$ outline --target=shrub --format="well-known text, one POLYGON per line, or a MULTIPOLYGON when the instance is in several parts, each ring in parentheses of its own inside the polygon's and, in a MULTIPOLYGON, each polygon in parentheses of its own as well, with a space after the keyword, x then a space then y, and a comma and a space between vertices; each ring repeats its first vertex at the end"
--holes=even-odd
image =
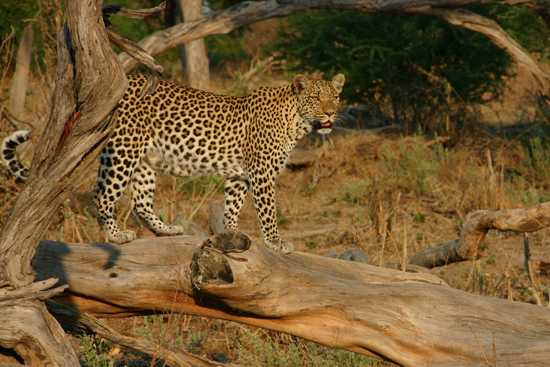
MULTIPOLYGON (((366 102, 384 104, 394 119, 409 124, 413 128, 440 132, 445 129, 449 130, 449 118, 459 128, 466 124, 469 118, 460 107, 473 102, 479 102, 483 93, 490 91, 497 97, 502 87, 502 77, 507 71, 510 61, 506 53, 494 45, 483 35, 453 26, 434 17, 391 14, 370 14, 358 12, 332 11, 319 11, 292 15, 273 48, 283 53, 294 70, 320 71, 328 76, 343 71, 349 79, 343 95, 349 102, 366 102)), ((549 29, 540 16, 526 8, 490 4, 471 8, 502 23, 503 27, 528 50, 541 53, 550 50, 549 29)))

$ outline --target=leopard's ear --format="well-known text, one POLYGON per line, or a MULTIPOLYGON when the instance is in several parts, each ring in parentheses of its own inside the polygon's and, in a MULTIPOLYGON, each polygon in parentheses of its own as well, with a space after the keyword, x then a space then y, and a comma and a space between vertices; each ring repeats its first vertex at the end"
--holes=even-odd
POLYGON ((332 82, 333 87, 335 88, 338 93, 341 93, 345 82, 345 77, 343 74, 339 73, 333 77, 332 82))
POLYGON ((297 74, 294 78, 292 83, 294 92, 297 94, 301 93, 306 87, 308 81, 306 76, 301 74, 297 74))

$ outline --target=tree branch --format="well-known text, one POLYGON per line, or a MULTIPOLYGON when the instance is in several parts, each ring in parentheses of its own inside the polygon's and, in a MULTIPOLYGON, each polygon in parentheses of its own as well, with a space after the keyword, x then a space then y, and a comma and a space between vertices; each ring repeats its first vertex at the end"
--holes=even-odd
POLYGON ((417 13, 435 16, 440 18, 453 25, 471 30, 482 34, 491 40, 497 46, 505 51, 519 67, 527 70, 534 80, 537 91, 542 96, 550 96, 550 75, 542 70, 539 64, 510 36, 493 20, 474 13, 470 11, 461 9, 452 10, 450 9, 441 9, 426 7, 407 10, 410 13, 417 13))
POLYGON ((409 262, 412 264, 429 268, 441 266, 449 263, 479 258, 479 248, 489 230, 510 231, 521 233, 526 233, 537 231, 543 228, 550 226, 550 201, 528 208, 497 210, 479 210, 468 214, 463 225, 460 238, 438 245, 432 246, 420 251, 410 258, 409 262))
MULTIPOLYGON (((210 35, 227 33, 237 28, 263 20, 275 17, 282 17, 300 11, 312 9, 329 9, 356 10, 370 12, 385 12, 406 11, 413 8, 429 6, 454 7, 481 2, 479 0, 338 0, 265 0, 263 1, 245 1, 230 7, 222 11, 203 18, 197 21, 181 23, 172 27, 156 32, 140 41, 139 45, 148 53, 153 56, 179 45, 210 35)), ((138 64, 128 54, 120 54, 119 59, 127 72, 138 64)))
MULTIPOLYGON (((210 35, 227 33, 237 28, 259 21, 275 17, 283 17, 295 12, 311 9, 329 9, 356 10, 368 12, 404 12, 414 14, 426 14, 439 17, 452 24, 483 34, 498 46, 507 52, 518 65, 527 69, 533 77, 540 95, 547 97, 550 93, 550 76, 544 72, 533 58, 494 21, 471 12, 464 10, 452 10, 452 8, 474 3, 481 3, 485 0, 328 0, 267 0, 265 1, 243 2, 195 22, 187 22, 156 32, 140 41, 139 46, 152 56, 174 47, 210 35)), ((126 71, 131 70, 137 63, 125 53, 119 55, 119 59, 126 71)))
POLYGON ((166 1, 162 1, 158 6, 152 8, 146 9, 130 9, 122 7, 117 13, 118 15, 134 19, 142 19, 154 15, 158 14, 166 10, 166 1))
MULTIPOLYGON (((105 128, 115 106, 122 96, 127 84, 126 78, 110 46, 101 19, 101 3, 91 2, 65 1, 67 27, 58 31, 57 46, 57 65, 54 95, 48 121, 35 151, 28 184, 20 195, 0 236, 0 284, 4 287, 9 286, 10 290, 33 286, 34 274, 31 264, 38 242, 56 216, 67 192, 79 185, 90 164, 95 162, 98 154, 109 133, 105 128), (67 50, 70 43, 72 50, 67 50)), ((38 297, 30 297, 24 294, 0 304, 0 346, 13 349, 31 366, 79 366, 79 361, 71 345, 59 324, 48 312, 41 300, 64 288, 59 288, 38 292, 38 297)))

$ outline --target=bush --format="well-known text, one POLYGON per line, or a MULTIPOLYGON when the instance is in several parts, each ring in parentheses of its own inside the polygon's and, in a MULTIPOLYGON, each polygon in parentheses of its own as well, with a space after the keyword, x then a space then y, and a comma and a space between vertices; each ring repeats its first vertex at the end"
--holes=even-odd
POLYGON ((38 12, 37 0, 20 0, 16 1, 12 0, 2 0, 0 3, 0 40, 1 40, 8 36, 13 28, 15 31, 18 38, 27 23, 26 20, 32 19, 38 12))
MULTIPOLYGON (((281 36, 273 48, 283 53, 295 70, 320 71, 328 76, 338 72, 344 72, 348 80, 343 96, 351 102, 384 104, 394 119, 410 124, 414 129, 429 129, 439 133, 444 124, 448 131, 448 118, 459 126, 468 120, 460 106, 480 101, 483 94, 488 91, 498 96, 502 86, 502 76, 507 71, 510 61, 506 53, 494 45, 483 35, 450 25, 443 21, 433 17, 390 14, 370 14, 358 12, 328 11, 317 11, 289 16, 288 26, 281 31, 281 36)), ((473 9, 501 22, 504 28, 530 51, 550 50, 548 37, 540 37, 550 32, 541 18, 529 9, 519 7, 484 5, 473 9)))

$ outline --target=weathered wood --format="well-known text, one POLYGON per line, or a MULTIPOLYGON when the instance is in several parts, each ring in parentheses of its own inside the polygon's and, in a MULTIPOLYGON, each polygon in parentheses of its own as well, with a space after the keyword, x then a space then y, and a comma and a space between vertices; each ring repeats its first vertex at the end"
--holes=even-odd
POLYGON ((105 244, 71 244, 49 241, 41 242, 34 264, 40 278, 58 277, 69 284, 69 292, 58 300, 69 303, 80 311, 106 317, 134 315, 152 311, 186 313, 229 320, 297 335, 326 345, 378 356, 405 366, 475 366, 484 365, 545 366, 550 356, 550 313, 546 308, 471 294, 448 287, 438 278, 429 274, 409 273, 297 252, 286 255, 271 252, 263 246, 255 244, 246 252, 222 254, 226 249, 197 248, 205 238, 180 236, 169 238, 140 239, 124 246, 105 244))
POLYGON ((101 19, 101 3, 94 1, 80 2, 66 1, 64 8, 66 12, 67 28, 58 30, 57 47, 57 65, 55 87, 52 104, 47 124, 37 144, 27 185, 19 196, 14 208, 0 236, 0 285, 5 301, 0 302, 0 346, 15 350, 29 366, 80 366, 78 358, 57 321, 49 314, 42 301, 62 289, 53 289, 49 291, 38 291, 36 295, 21 293, 22 288, 33 287, 34 275, 31 264, 38 242, 56 216, 67 191, 79 185, 90 164, 94 162, 109 132, 108 123, 113 108, 121 97, 126 85, 125 76, 109 44, 101 19))
MULTIPOLYGON (((186 43, 184 47, 185 49, 184 55, 185 63, 184 75, 185 74, 188 85, 194 88, 208 90, 210 85, 209 66, 209 61, 205 42, 203 38, 186 43)), ((184 22, 191 22, 199 20, 202 18, 202 0, 178 0, 184 22)))
POLYGON ((460 238, 426 248, 418 252, 410 258, 408 263, 429 268, 441 266, 449 263, 467 260, 475 259, 480 256, 479 249, 480 245, 485 238, 489 230, 510 231, 521 233, 538 231, 543 228, 550 226, 550 201, 528 208, 493 210, 479 210, 468 214, 463 225, 460 238))
POLYGON ((24 109, 30 73, 30 68, 32 52, 33 36, 33 24, 28 24, 24 29, 21 41, 18 48, 16 59, 15 71, 11 82, 10 91, 9 108, 12 114, 21 119, 24 109))
POLYGON ((166 10, 166 1, 163 1, 158 5, 154 7, 146 9, 130 9, 122 7, 117 12, 117 14, 126 17, 136 19, 142 19, 154 15, 158 14, 166 10))
POLYGON ((0 340, 4 348, 13 349, 24 359, 26 365, 40 367, 47 365, 58 366, 80 366, 69 341, 55 319, 50 315, 42 302, 21 300, 16 303, 1 307, 0 314, 0 340))
POLYGON ((9 110, 2 106, 1 108, 0 106, 0 119, 5 118, 6 120, 14 129, 19 130, 24 130, 33 129, 34 125, 28 121, 24 121, 18 118, 12 114, 9 110))
POLYGON ((163 67, 157 63, 155 59, 144 50, 133 42, 121 36, 115 32, 109 29, 107 29, 108 36, 110 41, 112 42, 122 50, 128 54, 141 63, 145 65, 149 68, 159 73, 163 73, 163 67))

